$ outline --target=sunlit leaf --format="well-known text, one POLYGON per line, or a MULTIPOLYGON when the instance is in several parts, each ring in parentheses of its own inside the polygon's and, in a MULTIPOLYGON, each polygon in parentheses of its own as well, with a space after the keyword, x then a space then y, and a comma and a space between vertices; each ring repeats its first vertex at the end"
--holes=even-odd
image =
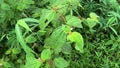
POLYGON ((32 18, 25 18, 21 20, 24 20, 26 22, 32 22, 39 23, 39 20, 32 18))
POLYGON ((97 23, 93 21, 95 20, 88 18, 87 19, 87 25, 91 28, 93 28, 97 23))
POLYGON ((26 24, 24 20, 18 20, 17 24, 23 27, 29 31, 31 31, 31 30, 27 24, 26 24))
POLYGON ((28 53, 35 52, 33 50, 28 47, 24 41, 21 30, 18 24, 16 24, 15 28, 17 39, 26 53, 28 53))
POLYGON ((99 17, 99 16, 92 12, 91 12, 89 16, 91 17, 89 18, 96 19, 99 17))
POLYGON ((91 12, 89 16, 91 17, 89 18, 87 18, 86 21, 86 25, 89 26, 90 30, 91 29, 95 26, 96 26, 97 23, 99 23, 98 17, 100 17, 95 14, 96 13, 91 12))
POLYGON ((5 54, 7 55, 11 53, 11 49, 10 49, 6 51, 5 54))
POLYGON ((75 44, 75 49, 81 52, 81 53, 85 53, 84 52, 83 48, 84 44, 83 38, 81 34, 77 32, 73 32, 67 36, 67 39, 71 41, 71 42, 75 42, 76 46, 75 44))
POLYGON ((12 54, 18 54, 22 51, 18 48, 13 48, 12 50, 12 54))

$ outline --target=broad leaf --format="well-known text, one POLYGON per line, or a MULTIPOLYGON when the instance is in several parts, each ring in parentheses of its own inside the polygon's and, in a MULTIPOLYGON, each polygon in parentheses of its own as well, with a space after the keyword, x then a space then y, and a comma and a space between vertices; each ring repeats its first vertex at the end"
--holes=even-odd
POLYGON ((41 59, 45 61, 46 60, 50 59, 51 57, 52 51, 49 49, 44 49, 41 54, 41 59))
POLYGON ((43 30, 44 30, 47 25, 51 22, 54 17, 56 13, 52 10, 43 9, 42 11, 42 15, 41 16, 39 25, 42 31, 43 30), (47 23, 46 21, 47 19, 47 23), (46 23, 45 24, 45 22, 46 22, 46 23))
POLYGON ((54 62, 56 67, 59 68, 64 68, 68 66, 69 64, 64 58, 60 57, 56 58, 55 57, 54 62))
POLYGON ((79 4, 80 0, 68 0, 71 6, 71 9, 74 9, 72 10, 76 9, 77 9, 77 8, 80 3, 79 4))
POLYGON ((53 32, 51 36, 45 40, 45 46, 46 48, 50 48, 54 49, 54 52, 57 53, 61 52, 62 48, 62 47, 66 41, 66 35, 67 35, 63 30, 62 26, 61 26, 57 28, 56 28, 53 32))
POLYGON ((28 43, 32 43, 36 42, 37 39, 33 36, 31 35, 26 38, 25 39, 26 42, 28 43))
POLYGON ((66 15, 67 24, 74 27, 82 28, 81 20, 77 17, 69 15, 67 17, 66 15))
POLYGON ((72 48, 70 44, 70 42, 66 42, 63 46, 62 48, 62 52, 65 54, 71 54, 72 48))
POLYGON ((96 19, 99 17, 99 16, 92 12, 91 12, 89 16, 91 17, 89 18, 96 19))
POLYGON ((12 54, 18 54, 22 51, 18 48, 13 48, 12 50, 12 54))
POLYGON ((97 23, 96 21, 93 20, 95 19, 87 18, 87 25, 88 25, 90 29, 94 27, 97 23))
POLYGON ((8 62, 4 62, 4 66, 5 68, 9 68, 12 67, 10 63, 8 62))
POLYGON ((35 58, 34 55, 30 54, 27 54, 26 57, 26 63, 25 68, 40 68, 40 67, 42 63, 42 62, 35 58))
POLYGON ((71 42, 75 42, 76 46, 75 44, 75 49, 81 52, 82 53, 84 53, 83 47, 84 45, 83 38, 81 34, 77 32, 73 32, 67 36, 67 39, 71 41, 71 42))
POLYGON ((16 8, 21 11, 23 11, 23 10, 28 8, 31 4, 34 4, 34 1, 32 0, 21 0, 23 1, 20 0, 18 1, 17 2, 17 7, 16 8))
POLYGON ((67 3, 69 2, 66 0, 61 0, 63 1, 57 0, 51 0, 50 3, 51 8, 52 7, 54 11, 58 11, 60 14, 64 14, 69 11, 67 11, 69 5, 67 3))
POLYGON ((70 26, 66 25, 62 25, 62 28, 65 33, 67 33, 71 32, 71 30, 70 26))
POLYGON ((10 49, 6 51, 5 54, 7 55, 11 53, 11 49, 10 49))
POLYGON ((10 10, 10 6, 7 4, 6 3, 2 3, 1 6, 2 9, 5 10, 10 10))
POLYGON ((100 16, 98 16, 94 13, 91 12, 89 16, 91 17, 86 19, 87 23, 87 27, 88 25, 91 30, 98 22, 99 24, 98 17, 100 16))

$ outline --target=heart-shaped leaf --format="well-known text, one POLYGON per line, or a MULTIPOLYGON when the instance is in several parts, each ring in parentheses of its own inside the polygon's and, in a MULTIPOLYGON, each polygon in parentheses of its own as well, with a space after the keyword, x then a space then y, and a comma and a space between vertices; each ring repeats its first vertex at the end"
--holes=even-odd
POLYGON ((85 53, 84 52, 83 48, 84 44, 83 38, 81 34, 77 32, 73 32, 67 36, 67 39, 71 41, 71 42, 75 42, 76 46, 75 44, 75 49, 81 52, 81 53, 85 53))

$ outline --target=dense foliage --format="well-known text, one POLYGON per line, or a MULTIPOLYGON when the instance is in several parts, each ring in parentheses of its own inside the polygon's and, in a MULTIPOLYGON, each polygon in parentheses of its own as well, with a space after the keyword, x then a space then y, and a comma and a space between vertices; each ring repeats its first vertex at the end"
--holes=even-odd
POLYGON ((120 66, 120 58, 119 60, 120 54, 120 30, 119 32, 120 26, 120 4, 118 0, 0 0, 0 68, 119 68, 120 66))

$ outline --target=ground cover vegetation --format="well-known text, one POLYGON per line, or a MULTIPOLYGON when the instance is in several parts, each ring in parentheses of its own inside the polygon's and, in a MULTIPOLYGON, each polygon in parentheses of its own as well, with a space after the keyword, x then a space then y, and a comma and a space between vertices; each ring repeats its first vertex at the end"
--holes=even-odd
POLYGON ((118 0, 0 0, 0 68, 120 68, 120 31, 120 1, 118 0))

